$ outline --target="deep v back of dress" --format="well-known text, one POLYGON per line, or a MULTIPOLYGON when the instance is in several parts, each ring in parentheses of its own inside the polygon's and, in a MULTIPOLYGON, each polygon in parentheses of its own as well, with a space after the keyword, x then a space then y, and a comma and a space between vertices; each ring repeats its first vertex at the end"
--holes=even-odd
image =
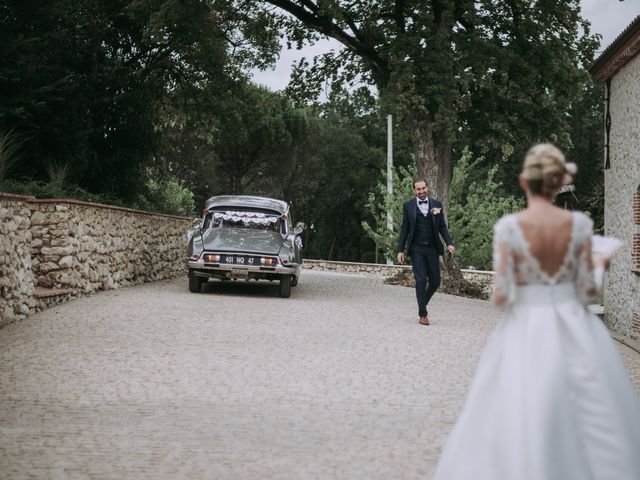
POLYGON ((574 234, 574 213, 563 212, 559 215, 553 215, 557 218, 547 219, 537 219, 533 221, 521 215, 515 215, 515 224, 521 235, 522 243, 522 249, 515 252, 517 264, 525 259, 518 256, 531 256, 540 269, 545 278, 552 279, 557 278, 571 254, 574 234))

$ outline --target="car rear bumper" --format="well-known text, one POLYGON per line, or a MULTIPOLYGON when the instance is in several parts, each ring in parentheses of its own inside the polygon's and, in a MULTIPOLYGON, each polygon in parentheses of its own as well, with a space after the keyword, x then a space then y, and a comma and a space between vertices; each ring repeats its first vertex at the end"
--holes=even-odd
POLYGON ((217 263, 206 263, 201 260, 196 261, 188 261, 187 266, 191 274, 199 276, 208 277, 241 278, 272 278, 276 276, 287 275, 299 276, 301 264, 292 264, 288 266, 269 266, 229 265, 217 263))

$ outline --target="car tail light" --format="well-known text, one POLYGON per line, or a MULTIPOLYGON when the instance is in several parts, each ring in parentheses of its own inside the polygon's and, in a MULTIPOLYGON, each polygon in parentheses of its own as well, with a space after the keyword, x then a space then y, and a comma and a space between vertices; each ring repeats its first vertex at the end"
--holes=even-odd
POLYGON ((273 266, 277 265, 277 260, 274 258, 261 257, 260 260, 261 265, 269 266, 273 266))
POLYGON ((218 263, 220 260, 220 255, 209 254, 205 254, 203 257, 204 261, 208 263, 218 263))

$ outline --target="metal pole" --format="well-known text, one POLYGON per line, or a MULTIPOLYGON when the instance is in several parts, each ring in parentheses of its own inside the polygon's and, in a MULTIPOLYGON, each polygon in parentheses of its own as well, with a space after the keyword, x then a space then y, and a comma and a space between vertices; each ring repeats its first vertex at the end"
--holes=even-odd
MULTIPOLYGON (((392 115, 388 115, 387 120, 387 187, 387 191, 390 198, 393 191, 393 151, 392 128, 392 115)), ((387 228, 389 232, 393 232, 393 221, 391 208, 389 207, 387 211, 387 228)), ((388 259, 386 264, 392 265, 394 261, 388 259)))

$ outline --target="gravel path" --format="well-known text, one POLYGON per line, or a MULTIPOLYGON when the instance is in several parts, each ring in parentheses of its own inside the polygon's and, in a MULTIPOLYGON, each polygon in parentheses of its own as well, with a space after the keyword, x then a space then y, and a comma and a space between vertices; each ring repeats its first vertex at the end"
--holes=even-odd
MULTIPOLYGON (((289 299, 277 298, 277 284, 209 284, 204 294, 189 294, 183 278, 98 294, 60 305, 0 330, 0 477, 4 479, 183 479, 429 479, 432 474, 443 442, 460 409, 475 365, 498 313, 488 302, 437 294, 430 305, 432 327, 418 326, 412 289, 385 285, 377 278, 306 271, 289 299)), ((625 363, 640 391, 640 355, 620 344, 625 363)))

